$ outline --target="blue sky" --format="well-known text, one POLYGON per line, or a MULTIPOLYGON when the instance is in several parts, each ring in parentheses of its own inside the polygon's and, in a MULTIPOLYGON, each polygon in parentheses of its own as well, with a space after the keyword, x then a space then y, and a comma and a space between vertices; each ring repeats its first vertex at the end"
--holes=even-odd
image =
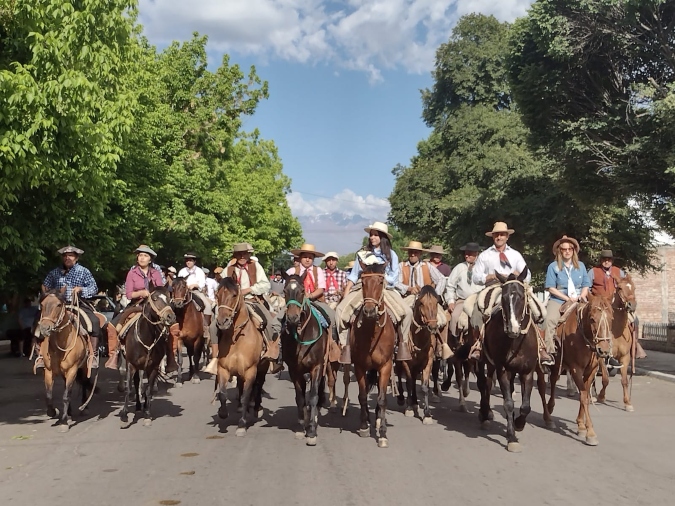
POLYGON ((275 141, 284 164, 284 172, 292 178, 292 193, 287 197, 292 210, 302 223, 306 239, 316 241, 318 249, 346 252, 360 244, 364 223, 339 224, 328 221, 313 223, 317 215, 336 213, 362 216, 365 221, 386 220, 389 207, 387 199, 395 183, 391 170, 398 163, 406 165, 415 153, 417 143, 428 135, 429 131, 421 120, 421 103, 419 89, 432 86, 431 72, 437 47, 447 40, 456 21, 462 15, 473 12, 493 14, 501 20, 511 21, 525 12, 531 0, 201 0, 139 0, 140 19, 151 42, 162 48, 172 40, 187 40, 195 30, 209 36, 209 56, 216 65, 227 51, 232 61, 246 68, 253 63, 261 77, 269 82, 270 98, 261 104, 255 116, 246 120, 245 129, 259 128, 263 137, 275 141))

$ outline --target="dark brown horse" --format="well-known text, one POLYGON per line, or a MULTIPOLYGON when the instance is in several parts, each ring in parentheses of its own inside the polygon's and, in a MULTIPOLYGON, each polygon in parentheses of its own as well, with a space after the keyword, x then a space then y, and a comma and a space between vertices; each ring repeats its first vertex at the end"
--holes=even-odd
POLYGON ((493 375, 495 373, 501 389, 507 425, 507 450, 514 452, 522 451, 515 432, 524 430, 527 417, 531 410, 530 401, 534 372, 538 362, 538 343, 537 328, 528 306, 527 299, 530 295, 524 282, 529 271, 526 266, 517 278, 513 273, 508 278, 497 273, 497 278, 502 284, 501 307, 494 311, 485 325, 483 350, 477 369, 477 381, 481 396, 479 418, 483 427, 488 426, 492 416, 490 403, 493 375), (513 398, 514 382, 517 375, 520 381, 522 401, 519 416, 515 418, 515 407, 513 398), (487 378, 484 372, 487 365, 487 378))
POLYGON ((421 290, 415 300, 413 307, 413 322, 411 330, 412 360, 408 361, 399 361, 396 365, 396 373, 398 377, 398 403, 401 407, 406 401, 403 394, 402 375, 406 377, 407 403, 404 416, 410 417, 414 416, 418 405, 416 384, 418 375, 422 374, 423 409, 424 413, 422 420, 424 424, 432 424, 429 401, 429 386, 434 354, 434 345, 435 335, 438 331, 437 312, 437 306, 439 302, 439 298, 432 286, 426 285, 421 290))
POLYGON ((78 382, 82 389, 82 402, 83 406, 92 387, 87 374, 87 360, 89 345, 80 331, 79 316, 75 316, 66 308, 67 303, 64 297, 65 287, 60 290, 51 290, 43 294, 40 302, 41 316, 39 323, 40 332, 44 339, 41 344, 41 354, 44 359, 44 378, 46 390, 47 414, 51 417, 56 416, 56 410, 53 405, 53 392, 54 376, 62 376, 65 381, 65 387, 63 395, 63 406, 59 421, 59 432, 67 432, 69 428, 68 423, 68 418, 71 414, 70 399, 74 383, 78 382))
POLYGON ((368 404, 368 393, 377 381, 378 391, 376 413, 376 434, 378 438, 378 447, 383 448, 388 447, 386 416, 386 393, 391 377, 396 334, 394 323, 388 313, 384 302, 385 280, 385 265, 363 265, 363 273, 361 277, 364 303, 350 329, 350 347, 355 376, 359 387, 358 397, 361 409, 361 424, 358 433, 361 437, 370 437, 370 424, 368 404))
POLYGON ((544 419, 548 427, 555 427, 551 417, 555 404, 555 387, 563 366, 571 376, 580 393, 580 406, 577 418, 578 435, 585 438, 586 444, 593 446, 598 445, 598 439, 594 431, 589 409, 590 399, 590 390, 599 366, 599 357, 609 357, 612 338, 613 311, 610 300, 603 296, 589 296, 589 302, 579 304, 576 309, 557 329, 558 338, 562 345, 557 354, 555 365, 550 368, 549 384, 552 394, 546 403, 546 385, 543 374, 538 374, 538 388, 542 399, 544 419))
POLYGON ((176 323, 179 329, 177 347, 177 363, 178 367, 176 385, 181 387, 183 382, 182 372, 182 343, 186 347, 188 358, 189 370, 188 381, 199 384, 199 366, 204 347, 204 335, 203 315, 192 301, 192 293, 188 288, 186 278, 177 278, 173 281, 172 288, 173 292, 172 303, 176 317, 176 323))
POLYGON ((269 367, 269 360, 262 360, 263 344, 263 335, 252 320, 239 286, 234 279, 227 277, 221 280, 217 293, 218 305, 216 315, 216 326, 218 330, 218 368, 214 398, 220 400, 219 417, 225 420, 228 416, 226 387, 231 377, 236 375, 239 392, 239 403, 242 408, 236 436, 245 436, 248 426, 248 411, 250 398, 254 400, 254 412, 259 416, 261 411, 262 391, 266 373, 269 367))
POLYGON ((284 295, 286 301, 286 324, 281 335, 283 359, 287 365, 290 377, 295 389, 299 426, 296 437, 306 439, 306 445, 316 446, 319 409, 325 397, 325 375, 328 359, 328 354, 331 336, 327 330, 322 327, 320 321, 323 317, 305 296, 304 282, 307 271, 301 276, 283 274, 285 282, 284 295), (306 376, 309 376, 310 386, 308 393, 306 376))
POLYGON ((130 328, 126 334, 125 345, 122 355, 123 363, 121 371, 126 364, 125 400, 121 415, 121 428, 128 428, 132 421, 128 419, 129 403, 133 378, 136 406, 135 411, 143 409, 144 425, 148 427, 152 425, 151 408, 153 390, 159 371, 159 366, 166 353, 166 338, 169 326, 175 323, 176 318, 171 306, 168 287, 155 287, 151 281, 149 289, 149 296, 140 303, 141 316, 130 328), (147 376, 147 385, 143 386, 143 376, 147 376))

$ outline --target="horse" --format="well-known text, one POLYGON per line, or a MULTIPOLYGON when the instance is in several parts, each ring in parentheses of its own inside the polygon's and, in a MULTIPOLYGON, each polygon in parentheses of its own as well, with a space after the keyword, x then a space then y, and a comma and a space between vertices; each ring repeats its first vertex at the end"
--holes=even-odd
POLYGON ((69 431, 68 418, 71 414, 70 399, 74 382, 81 384, 82 398, 81 412, 86 406, 88 394, 93 388, 87 374, 87 359, 90 346, 85 337, 80 331, 79 315, 74 315, 67 308, 65 297, 66 286, 58 290, 51 290, 43 293, 40 300, 41 316, 38 324, 41 335, 45 337, 41 344, 41 353, 44 359, 44 378, 46 393, 47 413, 50 418, 56 416, 56 410, 53 404, 53 394, 54 376, 64 377, 65 387, 63 395, 63 408, 57 425, 60 433, 69 431))
POLYGON ((423 411, 424 415, 422 419, 423 424, 427 425, 432 423, 429 399, 429 386, 434 354, 433 340, 438 329, 437 314, 437 305, 440 299, 431 285, 425 285, 416 297, 413 307, 413 329, 411 333, 412 351, 411 349, 412 361, 400 361, 396 364, 395 369, 398 379, 398 405, 403 406, 406 402, 405 417, 413 417, 417 408, 417 394, 416 383, 418 375, 422 373, 423 411), (402 380, 404 374, 406 381, 407 399, 404 399, 402 380))
POLYGON ((188 357, 189 371, 188 381, 196 384, 200 383, 199 372, 200 359, 204 349, 204 334, 203 315, 192 301, 192 294, 187 285, 186 278, 176 278, 173 282, 172 287, 173 293, 172 302, 179 331, 177 335, 177 363, 178 367, 176 385, 181 387, 183 383, 182 358, 182 343, 186 348, 188 357))
POLYGON ((492 419, 490 403, 493 375, 495 373, 501 389, 507 425, 507 450, 511 452, 522 451, 515 432, 524 430, 527 417, 531 410, 530 399, 533 383, 534 371, 538 363, 538 344, 537 327, 530 312, 527 299, 530 295, 525 284, 528 269, 526 266, 517 277, 512 273, 507 277, 496 272, 496 277, 502 285, 501 306, 494 311, 485 325, 483 349, 477 370, 477 381, 481 396, 479 416, 482 427, 486 428, 492 419), (522 401, 518 418, 514 416, 515 407, 513 397, 515 376, 520 379, 522 401), (487 378, 484 372, 487 365, 487 378))
POLYGON ((243 295, 239 286, 233 278, 225 277, 220 282, 217 294, 216 326, 218 330, 218 365, 213 402, 217 399, 221 402, 217 415, 222 419, 228 418, 226 386, 232 376, 238 376, 239 404, 243 407, 236 432, 237 437, 245 436, 248 426, 247 416, 250 398, 254 399, 254 410, 257 415, 261 416, 262 390, 266 374, 269 367, 269 360, 261 358, 264 350, 262 331, 257 328, 251 317, 243 295))
POLYGON ((384 303, 385 281, 385 265, 363 265, 361 277, 363 294, 363 303, 351 328, 349 336, 352 362, 359 389, 358 397, 361 410, 361 422, 358 434, 362 437, 370 437, 370 424, 368 404, 368 393, 377 381, 378 391, 376 412, 376 434, 378 438, 378 447, 383 448, 388 447, 386 419, 386 408, 387 404, 386 393, 391 377, 393 357, 396 338, 396 329, 384 303))
POLYGON ((135 411, 143 409, 144 421, 144 426, 148 427, 152 425, 151 408, 153 388, 159 372, 159 366, 167 350, 165 337, 170 326, 175 323, 176 317, 170 302, 170 293, 168 287, 156 287, 150 282, 148 297, 140 303, 140 316, 127 332, 124 347, 121 356, 126 365, 125 394, 125 400, 120 416, 122 429, 130 426, 131 422, 128 418, 130 396, 133 378, 136 401, 135 411), (147 376, 147 385, 143 387, 143 375, 147 376), (141 406, 141 397, 144 402, 141 406))
POLYGON ((612 303, 606 296, 591 296, 588 303, 579 304, 576 308, 557 329, 559 351, 556 356, 555 364, 550 369, 549 382, 551 390, 550 400, 546 403, 546 385, 543 372, 538 373, 538 387, 542 401, 544 421, 549 429, 555 427, 551 417, 555 404, 555 388, 563 366, 571 376, 580 394, 580 406, 577 418, 578 435, 585 438, 586 445, 598 446, 598 440, 593 427, 589 408, 590 390, 599 366, 599 357, 604 358, 608 357, 611 351, 613 316, 612 303))
MULTIPOLYGON (((454 373, 457 388, 459 392, 459 412, 467 413, 466 400, 470 393, 469 378, 471 371, 475 372, 477 365, 477 361, 469 358, 471 347, 475 341, 475 337, 473 337, 473 329, 456 336, 449 337, 449 345, 455 354, 447 361, 448 369, 446 378, 440 387, 444 391, 448 391, 452 382, 452 378, 454 373)), ((431 373, 436 384, 438 374, 435 363, 431 373)))
MULTIPOLYGON (((629 412, 633 412, 635 407, 631 404, 628 375, 629 365, 634 369, 634 361, 636 354, 636 336, 629 324, 628 312, 634 312, 637 307, 635 292, 635 285, 628 274, 625 278, 615 278, 616 290, 612 298, 613 319, 612 326, 612 339, 610 347, 610 354, 622 364, 621 373, 621 381, 623 392, 624 409, 629 412)), ((597 402, 604 403, 606 396, 606 389, 609 383, 609 376, 603 360, 600 365, 602 373, 602 388, 597 397, 597 402)))
POLYGON ((287 303, 285 328, 281 335, 283 360, 288 366, 288 371, 295 390, 299 424, 299 429, 296 433, 296 438, 300 439, 304 437, 308 446, 315 446, 317 442, 317 435, 319 408, 323 403, 331 335, 327 329, 322 328, 320 321, 322 317, 306 296, 304 286, 307 270, 302 276, 282 274, 285 280, 284 297, 287 303), (310 386, 308 393, 306 376, 309 376, 310 386))

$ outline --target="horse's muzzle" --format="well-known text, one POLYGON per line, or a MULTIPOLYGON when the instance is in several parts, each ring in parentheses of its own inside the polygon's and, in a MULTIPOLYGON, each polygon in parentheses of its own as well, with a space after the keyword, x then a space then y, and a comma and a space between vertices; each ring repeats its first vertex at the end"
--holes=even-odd
POLYGON ((286 316, 286 320, 288 325, 293 326, 297 326, 300 322, 300 315, 298 314, 289 315, 287 312, 286 316))
POLYGON ((176 324, 176 317, 174 313, 172 312, 171 312, 164 317, 164 323, 168 326, 173 325, 175 322, 176 324))
POLYGON ((635 312, 637 308, 637 303, 632 301, 628 301, 630 302, 626 302, 626 309, 630 312, 635 312))
POLYGON ((174 300, 173 302, 173 306, 177 309, 182 309, 185 305, 185 300, 174 300))
POLYGON ((53 324, 45 324, 41 323, 38 325, 40 332, 41 336, 47 336, 51 334, 54 331, 55 327, 53 324))
POLYGON ((233 321, 232 317, 229 317, 222 320, 218 318, 216 320, 216 327, 221 330, 226 330, 230 328, 233 322, 233 321))
POLYGON ((376 318, 378 315, 377 307, 375 306, 374 306, 370 308, 364 305, 363 309, 363 313, 365 318, 372 319, 376 318))

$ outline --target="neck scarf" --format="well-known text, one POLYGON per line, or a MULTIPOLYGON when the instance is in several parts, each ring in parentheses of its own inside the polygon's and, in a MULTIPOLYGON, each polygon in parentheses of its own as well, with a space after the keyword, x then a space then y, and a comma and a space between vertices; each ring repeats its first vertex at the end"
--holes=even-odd
POLYGON ((305 293, 310 294, 315 291, 315 280, 314 280, 312 275, 311 268, 308 268, 305 270, 306 274, 304 283, 305 293))
POLYGON ((327 268, 326 273, 327 277, 326 282, 327 288, 330 288, 331 284, 334 287, 336 292, 339 291, 338 283, 336 277, 336 271, 328 270, 327 268))

